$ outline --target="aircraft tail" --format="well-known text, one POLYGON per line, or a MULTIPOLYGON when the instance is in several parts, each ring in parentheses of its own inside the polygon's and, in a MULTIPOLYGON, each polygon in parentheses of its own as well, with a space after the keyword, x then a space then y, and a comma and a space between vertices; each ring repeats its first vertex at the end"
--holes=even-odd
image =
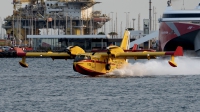
POLYGON ((124 34, 120 47, 124 50, 128 50, 129 49, 130 39, 130 33, 127 29, 124 33, 124 34))
POLYGON ((135 43, 132 49, 132 51, 133 51, 137 50, 138 45, 136 44, 135 43))

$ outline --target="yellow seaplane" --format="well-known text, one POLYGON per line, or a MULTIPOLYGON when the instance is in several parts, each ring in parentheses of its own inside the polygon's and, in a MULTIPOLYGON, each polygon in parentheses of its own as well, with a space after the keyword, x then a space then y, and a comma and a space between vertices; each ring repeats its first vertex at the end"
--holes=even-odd
POLYGON ((175 56, 183 56, 183 51, 182 47, 177 47, 176 51, 164 52, 159 52, 148 50, 137 50, 135 44, 132 50, 129 50, 130 37, 130 33, 127 29, 125 32, 120 46, 110 45, 112 46, 107 47, 107 49, 102 51, 96 51, 86 52, 81 48, 78 46, 69 46, 66 51, 67 52, 50 52, 52 51, 46 52, 26 52, 21 48, 17 48, 16 50, 17 52, 17 56, 22 57, 22 60, 18 63, 23 67, 28 67, 28 65, 26 62, 26 57, 50 57, 54 60, 55 59, 66 59, 64 60, 70 59, 74 59, 73 66, 74 71, 84 75, 95 76, 101 75, 105 75, 115 70, 115 69, 119 69, 123 67, 124 65, 128 63, 128 59, 136 59, 134 60, 141 59, 148 59, 148 60, 152 59, 156 59, 156 57, 163 56, 167 56, 165 55, 171 56, 171 60, 169 60, 169 64, 173 67, 177 67, 177 65, 175 62, 175 56))

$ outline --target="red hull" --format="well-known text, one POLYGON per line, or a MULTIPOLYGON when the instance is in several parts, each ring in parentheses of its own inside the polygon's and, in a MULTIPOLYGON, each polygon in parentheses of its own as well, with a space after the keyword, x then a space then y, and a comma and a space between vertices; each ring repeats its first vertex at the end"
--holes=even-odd
POLYGON ((75 65, 77 66, 73 66, 75 67, 75 71, 76 71, 84 75, 88 75, 93 77, 96 76, 100 75, 104 75, 104 73, 101 73, 90 70, 78 65, 75 65))
POLYGON ((197 35, 198 31, 200 31, 200 25, 189 23, 170 22, 163 22, 160 24, 159 37, 159 46, 160 50, 164 51, 171 50, 176 50, 174 49, 178 46, 182 46, 184 48, 191 49, 189 50, 194 50, 194 40, 197 35))

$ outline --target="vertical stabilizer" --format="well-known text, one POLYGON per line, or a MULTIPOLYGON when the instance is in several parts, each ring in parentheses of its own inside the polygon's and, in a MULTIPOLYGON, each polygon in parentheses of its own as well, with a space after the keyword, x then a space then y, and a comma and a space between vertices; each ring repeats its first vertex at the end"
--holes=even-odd
POLYGON ((132 51, 133 51, 137 50, 138 46, 139 45, 135 44, 134 45, 132 49, 132 51))
POLYGON ((130 32, 127 30, 126 30, 123 37, 120 47, 124 50, 128 50, 129 49, 130 39, 130 32))

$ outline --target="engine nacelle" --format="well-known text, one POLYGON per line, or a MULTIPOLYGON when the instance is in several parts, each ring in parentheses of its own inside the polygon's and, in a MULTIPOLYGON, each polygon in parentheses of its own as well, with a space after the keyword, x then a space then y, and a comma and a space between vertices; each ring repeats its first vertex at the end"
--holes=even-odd
POLYGON ((85 53, 85 52, 81 47, 77 46, 71 46, 67 47, 66 51, 70 56, 71 57, 62 56, 64 57, 60 56, 51 56, 51 57, 53 60, 58 59, 66 59, 64 60, 70 59, 74 59, 76 55, 81 53, 85 53))
POLYGON ((69 54, 74 56, 78 54, 85 53, 85 52, 81 47, 77 46, 69 46, 68 48, 67 46, 67 51, 69 54))
POLYGON ((124 51, 121 47, 115 46, 110 46, 108 47, 107 48, 108 52, 106 53, 116 56, 117 54, 118 53, 123 53, 124 51))

